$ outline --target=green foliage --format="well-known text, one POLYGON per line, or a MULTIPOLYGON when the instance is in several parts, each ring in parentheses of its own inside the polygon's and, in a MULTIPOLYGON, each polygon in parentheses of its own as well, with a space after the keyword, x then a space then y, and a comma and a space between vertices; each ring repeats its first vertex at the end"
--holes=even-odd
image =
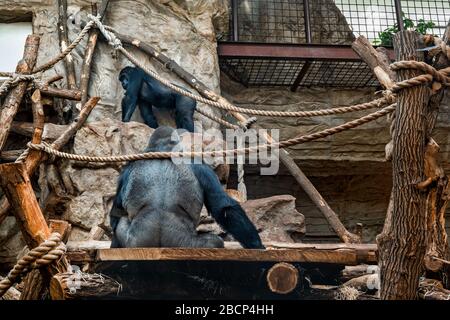
MULTIPOLYGON (((435 23, 431 21, 426 21, 423 19, 418 20, 416 25, 410 18, 406 17, 404 13, 402 13, 403 19, 403 25, 404 29, 409 30, 414 30, 421 34, 426 34, 428 30, 433 28, 435 25, 435 23)), ((396 25, 387 28, 383 31, 378 33, 378 39, 375 39, 373 42, 374 45, 388 46, 393 46, 393 35, 399 31, 398 24, 394 24, 396 25)))

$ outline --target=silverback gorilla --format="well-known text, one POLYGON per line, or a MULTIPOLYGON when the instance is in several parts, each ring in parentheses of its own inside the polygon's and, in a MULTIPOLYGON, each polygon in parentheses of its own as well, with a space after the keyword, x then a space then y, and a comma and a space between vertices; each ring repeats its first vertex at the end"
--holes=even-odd
MULTIPOLYGON (((213 170, 205 164, 174 164, 171 159, 157 159, 133 161, 125 166, 119 178, 117 193, 110 214, 111 225, 113 232, 112 247, 224 247, 223 241, 219 236, 212 234, 197 234, 196 229, 203 204, 218 223, 246 248, 264 248, 256 229, 240 205, 226 194, 213 170)), ((161 126, 151 136, 146 152, 159 151, 172 151, 179 141, 179 137, 173 128, 161 126)))
POLYGON ((122 122, 129 122, 135 110, 137 105, 146 124, 152 128, 158 128, 157 120, 153 113, 152 106, 159 108, 163 108, 171 110, 175 110, 175 120, 177 128, 185 129, 190 132, 194 132, 194 126, 193 117, 196 106, 196 101, 190 98, 181 95, 166 87, 160 83, 141 69, 136 67, 126 67, 119 73, 119 79, 122 83, 122 87, 126 90, 124 98, 122 100, 122 122))

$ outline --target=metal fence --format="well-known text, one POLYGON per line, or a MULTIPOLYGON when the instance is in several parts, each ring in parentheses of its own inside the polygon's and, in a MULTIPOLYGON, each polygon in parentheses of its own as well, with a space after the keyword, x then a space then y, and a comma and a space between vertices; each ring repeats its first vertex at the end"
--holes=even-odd
POLYGON ((395 26, 402 28, 404 23, 411 21, 415 26, 420 25, 420 20, 433 22, 435 26, 427 31, 441 37, 450 18, 450 0, 444 0, 232 0, 232 20, 229 40, 243 42, 334 44, 349 44, 357 35, 363 35, 372 41, 377 41, 380 37, 379 33, 395 26))

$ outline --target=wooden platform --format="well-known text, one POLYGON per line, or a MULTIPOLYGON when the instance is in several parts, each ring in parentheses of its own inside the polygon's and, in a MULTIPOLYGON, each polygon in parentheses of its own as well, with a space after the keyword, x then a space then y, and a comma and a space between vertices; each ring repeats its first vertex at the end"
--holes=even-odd
POLYGON ((69 259, 73 262, 96 262, 119 261, 231 261, 254 262, 287 262, 310 263, 324 263, 346 265, 355 265, 363 263, 372 264, 377 264, 376 252, 377 248, 375 244, 361 244, 357 245, 337 244, 284 244, 276 243, 266 244, 267 250, 251 250, 239 248, 237 243, 230 242, 226 243, 226 249, 180 248, 141 248, 109 249, 109 242, 103 241, 89 241, 87 242, 69 242, 67 246, 69 259))

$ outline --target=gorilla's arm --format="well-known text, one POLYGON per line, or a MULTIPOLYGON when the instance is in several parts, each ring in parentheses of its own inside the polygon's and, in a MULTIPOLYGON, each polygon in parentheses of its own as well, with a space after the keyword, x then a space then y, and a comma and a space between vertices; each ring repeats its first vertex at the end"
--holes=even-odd
POLYGON ((244 248, 255 249, 265 249, 255 227, 237 201, 228 196, 222 187, 215 173, 209 166, 202 164, 193 164, 192 169, 204 193, 205 205, 207 209, 219 224, 237 240, 241 243, 244 248))
POLYGON ((122 122, 129 122, 136 108, 138 101, 138 99, 144 78, 144 74, 137 69, 133 69, 135 70, 129 71, 124 75, 127 77, 126 81, 126 91, 125 95, 122 100, 122 122))
POLYGON ((125 186, 128 182, 131 169, 128 163, 123 169, 119 177, 116 195, 110 213, 110 224, 113 232, 114 232, 121 217, 128 215, 124 208, 123 201, 123 194, 125 186))

